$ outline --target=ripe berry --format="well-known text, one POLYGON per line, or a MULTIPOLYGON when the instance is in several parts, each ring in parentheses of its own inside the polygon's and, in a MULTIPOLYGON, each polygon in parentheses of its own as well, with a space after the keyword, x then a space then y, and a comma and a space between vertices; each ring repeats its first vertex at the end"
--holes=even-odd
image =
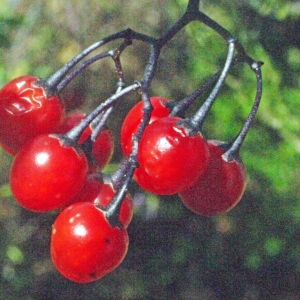
POLYGON ((74 196, 82 189, 85 182, 88 170, 88 163, 83 151, 70 144, 69 141, 58 135, 39 135, 26 144, 16 155, 12 164, 10 176, 10 184, 12 192, 16 200, 26 209, 38 212, 45 212, 57 209, 62 207, 69 203, 74 196))
POLYGON ((125 228, 112 227, 106 219, 104 211, 98 209, 92 202, 80 202, 72 205, 61 212, 58 216, 52 228, 51 241, 51 256, 54 264, 61 274, 70 280, 80 283, 92 282, 101 278, 116 268, 123 260, 127 252, 129 240, 127 232, 125 228))
MULTIPOLYGON (((143 101, 140 101, 134 106, 132 108, 128 113, 122 125, 121 130, 121 145, 123 152, 125 156, 129 156, 132 148, 132 140, 133 136, 137 133, 138 127, 143 117, 143 101)), ((170 114, 170 110, 166 104, 171 102, 166 98, 160 97, 150 97, 150 101, 153 107, 153 108, 149 122, 149 124, 156 120, 156 119, 168 116, 170 114)))
MULTIPOLYGON (((111 158, 114 150, 114 140, 113 135, 110 129, 104 128, 93 143, 90 155, 92 156, 92 164, 95 164, 98 170, 101 170, 107 165, 111 158)), ((86 113, 76 112, 66 116, 66 117, 61 125, 56 132, 62 134, 66 133, 83 120, 86 115, 86 113)), ((92 132, 91 125, 85 129, 79 140, 79 144, 83 144, 88 139, 92 132)))
MULTIPOLYGON (((100 178, 99 174, 89 174, 86 179, 85 183, 83 187, 77 195, 72 199, 71 204, 79 202, 91 202, 100 207, 104 209, 110 202, 113 198, 115 196, 116 192, 112 184, 107 182, 103 183, 102 177, 100 178)), ((124 228, 128 227, 132 219, 133 215, 133 202, 131 196, 127 194, 122 202, 118 218, 124 228)))
POLYGON ((184 205, 197 214, 207 216, 215 216, 226 212, 233 208, 240 200, 246 187, 246 174, 244 165, 239 161, 235 159, 231 161, 225 160, 223 156, 225 150, 222 148, 222 144, 220 142, 212 141, 208 141, 210 152, 210 162, 206 173, 192 186, 185 190, 180 192, 179 195, 184 205))
POLYGON ((102 170, 109 162, 113 154, 114 148, 114 140, 113 135, 111 130, 107 128, 104 128, 100 133, 99 135, 93 143, 92 150, 92 154, 96 161, 96 163, 98 170, 102 170))
POLYGON ((103 181, 100 175, 96 173, 90 173, 86 178, 83 188, 76 195, 72 200, 71 202, 72 204, 78 202, 86 202, 91 201, 92 203, 96 199, 100 192, 103 186, 103 181))
MULTIPOLYGON (((127 228, 131 221, 133 216, 133 202, 131 197, 128 193, 124 199, 121 205, 119 216, 120 221, 124 227, 125 228, 127 228)), ((94 203, 102 207, 104 207, 109 204, 109 203, 115 195, 116 194, 115 190, 112 185, 112 184, 108 183, 104 183, 98 195, 94 201, 94 203)))
POLYGON ((3 145, 4 150, 13 155, 15 155, 26 142, 32 138, 40 134, 55 132, 61 121, 64 113, 64 107, 56 94, 47 97, 46 89, 41 86, 36 85, 39 80, 37 77, 31 76, 21 76, 7 83, 0 91, 0 144, 3 145))
POLYGON ((139 166, 135 172, 135 178, 138 184, 146 190, 156 194, 167 195, 175 194, 187 188, 195 183, 206 170, 208 165, 209 151, 206 142, 200 133, 190 137, 187 129, 183 125, 179 125, 182 118, 171 116, 158 119, 146 127, 140 142, 138 157, 139 166))

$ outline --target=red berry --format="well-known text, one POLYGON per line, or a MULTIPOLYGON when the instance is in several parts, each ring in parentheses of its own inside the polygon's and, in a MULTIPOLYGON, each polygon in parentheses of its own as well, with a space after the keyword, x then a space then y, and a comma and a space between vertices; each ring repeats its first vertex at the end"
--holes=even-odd
MULTIPOLYGON (((119 217, 120 222, 121 222, 125 229, 126 228, 127 228, 131 221, 133 216, 133 202, 131 196, 127 194, 124 199, 121 206, 119 217)), ((105 183, 94 201, 95 204, 105 207, 106 207, 115 195, 116 193, 111 183, 105 183)))
MULTIPOLYGON (((143 117, 143 101, 140 101, 134 106, 132 108, 128 113, 122 125, 121 130, 121 146, 123 151, 126 156, 129 156, 132 148, 132 140, 133 136, 137 133, 138 127, 143 117)), ((153 107, 153 108, 149 122, 149 124, 156 120, 156 119, 168 116, 170 114, 170 110, 166 104, 170 101, 166 98, 160 97, 150 97, 150 101, 153 107)))
POLYGON ((146 127, 140 142, 138 157, 139 166, 135 172, 135 178, 138 184, 146 190, 156 194, 167 195, 175 194, 185 189, 194 184, 205 171, 208 165, 209 151, 206 142, 200 133, 190 136, 184 126, 178 124, 182 119, 178 117, 172 116, 158 119, 146 127))
POLYGON ((71 205, 61 212, 57 218, 52 228, 51 241, 51 255, 53 262, 60 273, 67 278, 78 283, 85 283, 94 281, 99 279, 113 270, 122 262, 127 252, 129 240, 126 229, 121 229, 117 227, 111 227, 105 216, 105 213, 90 202, 82 202, 71 205))
POLYGON ((49 97, 47 97, 44 87, 34 85, 39 79, 33 76, 21 76, 7 83, 0 91, 0 143, 8 153, 15 155, 19 150, 28 140, 40 134, 55 132, 61 121, 64 113, 64 108, 60 100, 55 94, 49 97))
POLYGON ((111 130, 107 128, 104 128, 100 133, 93 144, 92 149, 92 154, 93 156, 96 160, 96 164, 99 170, 102 170, 109 162, 113 154, 114 148, 114 140, 113 135, 111 130))
POLYGON ((92 173, 87 176, 83 187, 76 196, 72 199, 71 203, 82 202, 86 202, 90 201, 92 202, 96 199, 100 192, 103 186, 103 181, 98 174, 94 173, 92 173))
POLYGON ((179 193, 179 195, 184 205, 194 212, 200 215, 209 216, 219 215, 228 211, 234 207, 240 200, 244 192, 246 185, 246 174, 244 165, 240 161, 234 160, 230 161, 226 161, 223 156, 224 151, 218 142, 214 141, 209 141, 208 143, 210 151, 210 161, 209 166, 206 172, 194 185, 179 193))
POLYGON ((10 183, 12 192, 16 200, 26 209, 38 212, 45 212, 57 209, 62 207, 69 203, 74 196, 82 189, 85 182, 88 170, 88 164, 84 153, 66 142, 57 135, 39 135, 24 146, 15 157, 12 166, 10 176, 10 183))
MULTIPOLYGON (((92 148, 92 152, 91 154, 96 163, 97 170, 101 170, 107 165, 111 158, 114 150, 114 140, 113 135, 110 129, 104 128, 100 133, 93 144, 92 148)), ((62 134, 66 133, 83 120, 86 115, 86 113, 76 112, 71 114, 66 117, 61 125, 56 132, 62 134)), ((85 129, 79 140, 79 143, 82 144, 88 139, 92 132, 91 125, 85 129)))

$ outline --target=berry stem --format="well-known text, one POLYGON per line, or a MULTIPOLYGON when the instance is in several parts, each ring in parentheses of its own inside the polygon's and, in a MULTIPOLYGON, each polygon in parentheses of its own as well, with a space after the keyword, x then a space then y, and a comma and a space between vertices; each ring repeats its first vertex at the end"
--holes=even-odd
POLYGON ((200 11, 196 11, 198 12, 191 12, 194 16, 195 20, 197 20, 201 22, 212 29, 220 35, 229 44, 233 42, 235 45, 236 50, 244 56, 246 55, 246 53, 243 47, 235 36, 233 35, 223 27, 219 24, 207 16, 207 15, 200 11))
POLYGON ((187 11, 190 12, 198 11, 200 2, 200 0, 189 0, 187 8, 187 11))
POLYGON ((131 45, 132 43, 129 39, 125 39, 121 45, 118 48, 104 52, 94 56, 82 63, 82 64, 67 75, 60 81, 56 88, 56 91, 59 92, 65 88, 74 78, 86 68, 93 63, 99 60, 107 57, 111 57, 114 60, 119 80, 122 83, 118 83, 118 86, 120 86, 124 87, 125 85, 122 73, 122 68, 120 62, 120 56, 127 46, 131 45))
POLYGON ((183 121, 184 125, 188 128, 189 128, 190 132, 191 135, 195 134, 201 130, 204 121, 216 98, 223 84, 232 64, 234 58, 235 46, 235 40, 232 40, 229 44, 227 57, 224 66, 222 70, 215 86, 208 97, 200 108, 193 117, 190 118, 183 121))
POLYGON ((223 154, 223 156, 226 161, 230 161, 234 159, 239 156, 238 155, 239 151, 245 139, 248 132, 255 117, 262 97, 262 76, 261 67, 263 63, 259 61, 258 62, 254 62, 251 64, 251 68, 254 72, 256 76, 257 81, 256 94, 254 103, 250 112, 241 130, 237 136, 234 140, 230 145, 229 149, 223 154))
MULTIPOLYGON (((132 44, 132 41, 128 39, 125 39, 121 45, 116 49, 109 52, 110 55, 114 61, 115 65, 116 72, 118 76, 118 81, 116 93, 119 93, 126 86, 125 81, 122 65, 120 59, 120 57, 122 53, 128 46, 132 44)), ((91 135, 91 141, 95 141, 97 137, 105 125, 105 123, 112 112, 113 111, 113 107, 111 106, 104 112, 95 119, 93 120, 91 124, 93 131, 91 135)))
POLYGON ((105 52, 101 53, 92 57, 84 62, 78 67, 71 72, 63 78, 57 86, 56 88, 56 92, 61 92, 74 78, 90 65, 95 62, 101 59, 111 56, 110 50, 105 52))
POLYGON ((189 0, 187 7, 186 13, 185 14, 185 18, 189 19, 189 21, 197 20, 209 27, 221 36, 228 44, 234 41, 237 51, 245 56, 246 55, 245 51, 243 47, 237 39, 232 34, 219 24, 210 18, 205 14, 199 10, 200 1, 198 0, 189 0))
POLYGON ((105 124, 108 118, 112 112, 113 110, 113 106, 111 106, 104 112, 94 119, 91 123, 92 133, 90 139, 94 142, 98 136, 105 126, 105 124), (99 117, 99 121, 98 119, 99 117))
POLYGON ((122 163, 119 167, 113 174, 107 175, 109 183, 110 182, 111 182, 115 190, 119 190, 123 182, 123 179, 125 175, 128 171, 132 162, 131 160, 127 159, 122 162, 122 163))
POLYGON ((93 51, 110 42, 117 39, 129 37, 132 29, 125 29, 127 30, 120 31, 96 42, 85 49, 73 58, 60 69, 50 76, 48 78, 40 80, 37 84, 45 88, 49 96, 57 92, 57 87, 59 84, 71 69, 89 54, 93 51))
MULTIPOLYGON (((85 49, 77 55, 66 64, 60 69, 56 72, 47 78, 46 79, 42 79, 37 82, 37 85, 42 86, 45 90, 48 97, 56 93, 57 93, 57 88, 63 79, 71 69, 93 51, 110 42, 119 39, 123 39, 127 40, 123 45, 130 45, 132 40, 139 40, 151 44, 156 40, 151 37, 141 33, 135 32, 129 28, 124 30, 123 30, 109 36, 98 41, 85 49)), ((67 80, 65 84, 60 85, 59 91, 67 85, 67 80)))
POLYGON ((132 176, 133 176, 136 165, 135 161, 131 161, 131 156, 123 164, 112 179, 116 181, 113 181, 114 189, 116 186, 117 192, 110 202, 105 208, 106 213, 106 217, 112 227, 116 226, 123 229, 123 226, 119 219, 119 216, 122 203, 125 198, 129 184, 130 184, 132 176), (116 182, 117 179, 120 182, 116 182))
POLYGON ((115 104, 118 99, 127 94, 133 91, 138 89, 141 85, 139 83, 135 83, 121 90, 120 92, 116 93, 110 97, 104 102, 100 104, 97 108, 85 117, 78 125, 73 128, 67 133, 65 134, 68 138, 77 142, 82 134, 83 132, 96 117, 100 114, 108 109, 115 104))
POLYGON ((128 46, 132 44, 132 41, 128 39, 125 39, 118 49, 116 49, 112 54, 112 59, 114 60, 116 72, 118 77, 118 82, 117 86, 118 86, 117 92, 119 91, 126 86, 125 81, 124 74, 121 62, 120 57, 122 53, 128 46))
POLYGON ((185 112, 198 97, 203 93, 217 80, 221 73, 221 71, 219 71, 216 73, 211 77, 202 85, 192 93, 188 96, 177 103, 173 108, 170 114, 171 115, 175 116, 179 116, 184 115, 185 112))

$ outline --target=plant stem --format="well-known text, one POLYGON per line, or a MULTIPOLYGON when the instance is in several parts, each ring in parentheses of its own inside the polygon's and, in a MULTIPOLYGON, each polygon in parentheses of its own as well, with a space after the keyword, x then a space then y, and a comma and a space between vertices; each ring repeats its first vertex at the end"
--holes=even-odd
POLYGON ((252 108, 241 130, 237 136, 231 144, 229 149, 223 154, 223 156, 226 161, 230 161, 236 158, 248 132, 255 117, 262 97, 262 78, 261 67, 264 63, 257 61, 259 62, 253 62, 251 66, 251 68, 254 72, 256 76, 257 81, 256 94, 254 103, 252 108))
POLYGON ((194 116, 189 119, 183 121, 182 123, 190 130, 190 134, 193 135, 200 131, 202 127, 204 121, 216 98, 221 88, 230 69, 231 65, 233 61, 235 48, 235 42, 233 39, 233 41, 229 43, 229 46, 227 58, 223 68, 215 86, 210 94, 201 107, 196 113, 194 116))
POLYGON ((98 107, 84 118, 78 125, 73 128, 67 133, 65 134, 68 138, 73 140, 76 142, 78 141, 83 132, 96 117, 100 114, 105 111, 112 106, 113 106, 116 101, 123 96, 139 88, 141 84, 137 83, 135 83, 123 89, 119 92, 115 94, 108 98, 105 102, 101 103, 98 107))

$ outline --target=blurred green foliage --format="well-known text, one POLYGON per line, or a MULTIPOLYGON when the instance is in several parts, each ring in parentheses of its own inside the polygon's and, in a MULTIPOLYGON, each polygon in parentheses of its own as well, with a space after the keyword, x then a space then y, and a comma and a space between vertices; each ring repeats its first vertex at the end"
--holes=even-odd
MULTIPOLYGON (((125 261, 119 268, 98 282, 85 285, 74 284, 61 277, 54 269, 49 257, 49 233, 56 214, 38 215, 23 210, 13 201, 8 184, 11 159, 6 153, 0 152, 0 230, 1 234, 0 255, 0 299, 44 300, 49 299, 201 299, 205 300, 224 299, 300 299, 300 119, 300 0, 258 0, 204 1, 200 3, 202 10, 238 37, 249 55, 264 62, 263 71, 264 86, 262 103, 257 117, 241 151, 241 156, 248 170, 248 187, 241 203, 229 213, 212 219, 196 216, 183 207, 177 197, 159 197, 141 192, 134 184, 131 191, 135 196, 135 216, 129 230, 131 244, 125 261)), ((161 1, 157 0, 123 1, 119 0, 61 1, 57 0, 23 1, 2 0, 0 14, 0 85, 17 76, 28 74, 46 77, 56 70, 81 50, 97 40, 127 27, 157 37, 164 33, 184 12, 188 0, 161 1)), ((178 100, 190 93, 221 67, 226 55, 226 43, 210 29, 199 23, 192 23, 171 42, 162 53, 150 93, 178 100)), ((238 66, 230 74, 203 128, 208 139, 232 140, 241 127, 251 107, 255 93, 255 77, 248 66, 238 66)), ((61 96, 68 102, 68 111, 78 106, 88 111, 105 99, 114 90, 116 82, 113 65, 109 60, 95 64, 76 79, 61 96)), ((135 43, 133 47, 127 49, 122 58, 127 83, 142 77, 149 50, 142 43, 135 43)), ((123 117, 137 99, 135 96, 119 104, 114 117, 109 124, 115 133, 116 149, 112 163, 105 171, 113 171, 122 158, 118 143, 120 127, 123 117)), ((204 102, 202 97, 196 106, 204 102)))

